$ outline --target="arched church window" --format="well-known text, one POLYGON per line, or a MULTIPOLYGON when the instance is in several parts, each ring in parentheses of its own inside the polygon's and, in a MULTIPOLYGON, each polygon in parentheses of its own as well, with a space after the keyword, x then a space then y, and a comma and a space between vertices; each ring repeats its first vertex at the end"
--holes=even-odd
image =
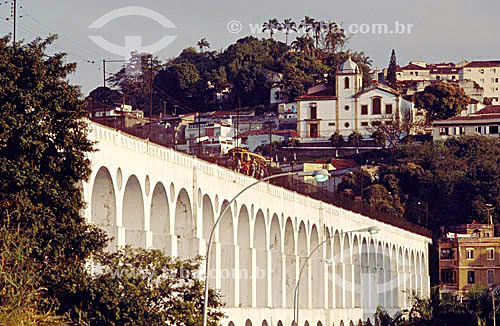
POLYGON ((381 113, 381 98, 379 97, 374 97, 372 100, 372 114, 375 115, 380 115, 381 113))
POLYGON ((344 80, 344 87, 345 89, 349 89, 350 87, 350 82, 349 77, 345 77, 344 80))

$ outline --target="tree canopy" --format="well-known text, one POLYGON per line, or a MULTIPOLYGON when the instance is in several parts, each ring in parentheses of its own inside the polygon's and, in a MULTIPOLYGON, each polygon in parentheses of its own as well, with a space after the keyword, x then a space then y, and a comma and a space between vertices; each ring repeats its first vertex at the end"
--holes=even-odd
POLYGON ((127 102, 143 110, 149 106, 149 81, 151 77, 151 62, 153 62, 153 110, 158 113, 166 102, 168 106, 180 103, 193 111, 208 111, 216 109, 232 109, 239 107, 269 106, 270 89, 275 86, 280 86, 284 95, 291 100, 298 96, 304 95, 307 89, 316 84, 325 82, 334 87, 335 80, 334 75, 338 66, 350 56, 359 66, 362 72, 364 85, 368 86, 371 81, 371 60, 364 52, 351 52, 345 46, 349 38, 340 24, 330 21, 322 21, 306 16, 300 23, 287 18, 282 22, 275 18, 269 19, 263 26, 264 30, 269 33, 269 39, 258 39, 252 36, 241 38, 223 50, 211 51, 209 42, 203 37, 195 46, 186 48, 176 57, 161 61, 149 54, 141 53, 132 53, 132 62, 123 65, 122 69, 108 79, 109 84, 121 93, 127 102), (285 34, 285 42, 278 41, 274 37, 279 31, 285 34), (294 40, 289 43, 289 37, 292 33, 296 34, 294 40), (223 97, 217 96, 224 93, 223 97))
MULTIPOLYGON (((131 251, 127 249, 112 253, 103 252, 109 240, 103 230, 87 223, 81 213, 84 206, 80 184, 90 176, 90 163, 87 157, 93 150, 93 144, 87 137, 86 112, 83 107, 79 87, 69 84, 67 76, 77 68, 75 64, 66 64, 64 52, 49 55, 45 52, 57 37, 52 36, 44 40, 38 38, 27 44, 18 43, 12 47, 9 37, 0 38, 0 139, 0 255, 0 323, 19 324, 26 322, 48 325, 63 325, 67 322, 73 325, 165 325, 165 319, 169 324, 200 325, 204 284, 192 276, 200 266, 197 260, 179 261, 164 256, 161 252, 148 250, 131 251), (125 275, 112 275, 106 269, 117 270, 127 265, 137 268, 147 280, 133 279, 125 275), (181 267, 187 271, 186 277, 164 278, 181 267), (96 274, 91 274, 91 265, 104 268, 96 274)), ((210 323, 214 325, 220 318, 221 296, 210 290, 210 323)))
POLYGON ((415 95, 415 104, 417 108, 426 109, 428 113, 428 120, 432 121, 446 119, 459 115, 462 110, 466 110, 468 105, 470 102, 470 98, 458 84, 438 82, 439 83, 432 84, 428 86, 421 92, 417 92, 415 95))
POLYGON ((498 139, 478 136, 472 137, 452 138, 443 143, 431 143, 402 145, 392 150, 388 161, 379 168, 376 177, 369 179, 360 179, 359 172, 355 172, 354 176, 346 178, 339 186, 339 190, 352 189, 355 195, 361 195, 360 184, 365 188, 377 184, 377 189, 363 193, 363 200, 379 205, 381 200, 385 200, 384 205, 391 204, 398 215, 418 224, 425 225, 437 232, 442 225, 453 225, 467 223, 474 221, 488 222, 487 204, 492 204, 496 209, 492 213, 494 221, 498 222, 500 215, 500 144, 498 139), (386 189, 380 189, 379 185, 386 189))

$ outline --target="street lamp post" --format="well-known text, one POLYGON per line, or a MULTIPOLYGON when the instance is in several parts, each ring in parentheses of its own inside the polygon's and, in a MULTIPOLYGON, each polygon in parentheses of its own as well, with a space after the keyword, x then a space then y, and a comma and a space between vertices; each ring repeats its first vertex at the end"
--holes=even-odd
MULTIPOLYGON (((299 288, 302 274, 309 261, 314 253, 321 247, 336 235, 332 236, 328 237, 311 250, 305 261, 301 267, 299 274, 298 280, 295 288, 294 295, 294 313, 293 326, 298 326, 299 318, 299 308, 298 310, 299 302, 299 288)), ((379 231, 378 227, 369 227, 361 229, 358 230, 354 230, 342 232, 339 234, 345 234, 357 232, 367 232, 371 234, 377 234, 379 231)))
POLYGON ((208 280, 210 257, 210 251, 212 240, 216 227, 223 216, 234 201, 243 193, 249 189, 262 182, 268 181, 268 180, 280 177, 293 175, 302 176, 310 176, 314 177, 317 182, 323 182, 329 179, 329 172, 324 169, 319 169, 321 170, 298 172, 288 172, 269 176, 265 178, 256 181, 247 186, 237 193, 221 211, 217 219, 211 229, 207 244, 205 259, 206 261, 206 265, 204 285, 204 296, 203 319, 203 326, 207 326, 208 304, 208 280))

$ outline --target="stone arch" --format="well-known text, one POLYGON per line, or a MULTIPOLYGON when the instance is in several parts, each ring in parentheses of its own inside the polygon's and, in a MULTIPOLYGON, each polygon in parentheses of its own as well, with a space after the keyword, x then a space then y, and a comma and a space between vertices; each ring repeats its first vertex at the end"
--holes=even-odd
POLYGON ((376 305, 380 305, 385 307, 385 292, 384 285, 385 281, 384 260, 383 247, 381 242, 379 241, 377 245, 376 260, 376 270, 377 284, 376 288, 377 292, 377 301, 376 305))
POLYGON ((408 294, 412 294, 415 290, 416 292, 416 263, 415 254, 414 250, 411 250, 410 257, 410 293, 408 294))
POLYGON ((361 248, 361 269, 362 277, 361 275, 362 285, 362 289, 361 293, 362 301, 362 308, 368 308, 370 303, 370 281, 369 274, 370 276, 369 255, 369 249, 367 239, 363 237, 361 248))
MULTIPOLYGON (((221 245, 221 288, 223 296, 223 299, 229 307, 235 307, 235 280, 233 276, 235 267, 234 231, 233 216, 231 207, 229 207, 222 217, 219 226, 219 238, 221 245)), ((222 205, 221 212, 228 206, 228 201, 225 200, 222 205)))
POLYGON ((256 264, 256 303, 258 307, 265 307, 267 304, 268 287, 267 276, 267 255, 266 250, 267 246, 266 235, 266 228, 264 216, 262 210, 258 210, 255 219, 254 226, 253 247, 255 248, 256 264))
POLYGON ((106 232, 106 233, 111 239, 108 245, 108 248, 113 249, 117 247, 117 226, 116 228, 117 217, 116 196, 111 175, 106 167, 101 167, 98 171, 94 180, 92 188, 92 192, 90 201, 91 205, 91 222, 106 232))
POLYGON ((153 234, 153 248, 163 250, 165 254, 171 256, 172 253, 170 243, 170 213, 167 193, 164 186, 160 181, 155 185, 151 199, 150 220, 150 229, 153 234))
POLYGON ((398 272, 398 262, 397 249, 395 245, 393 245, 391 251, 391 264, 390 268, 391 272, 391 281, 390 286, 392 293, 392 307, 394 308, 398 308, 399 306, 399 293, 398 272))
POLYGON ((334 286, 335 282, 334 277, 334 268, 333 264, 334 264, 332 257, 332 251, 333 247, 332 244, 333 240, 331 236, 329 228, 325 228, 325 236, 327 240, 326 245, 326 259, 328 263, 327 268, 327 292, 328 290, 327 296, 328 300, 327 305, 328 308, 334 308, 334 302, 335 290, 334 286))
MULTIPOLYGON (((304 222, 302 221, 299 226, 298 230, 297 247, 297 253, 299 257, 299 271, 306 262, 309 253, 308 249, 307 230, 304 222)), ((300 282, 299 287, 299 301, 298 306, 302 308, 306 308, 309 306, 308 301, 309 277, 309 269, 307 265, 303 271, 300 282)))
POLYGON ((235 326, 235 325, 231 320, 228 324, 228 326, 235 326))
POLYGON ((350 326, 354 326, 354 322, 351 320, 349 324, 350 326))
POLYGON ((387 308, 392 307, 393 302, 392 295, 392 289, 390 285, 391 285, 393 280, 392 278, 390 258, 390 251, 389 244, 386 243, 383 250, 384 250, 383 258, 384 278, 384 283, 385 303, 385 307, 387 308))
POLYGON ((404 257, 403 248, 399 246, 398 255, 398 266, 399 264, 398 271, 399 279, 398 286, 399 290, 398 292, 399 304, 401 308, 407 307, 405 305, 405 282, 406 274, 404 261, 404 257))
MULTIPOLYGON (((208 243, 209 236, 214 224, 214 207, 210 198, 206 193, 202 198, 202 235, 204 240, 208 243)), ((214 244, 216 240, 215 231, 212 240, 212 244, 210 250, 210 255, 209 270, 214 271, 216 268, 215 261, 216 263, 216 247, 214 244)), ((215 273, 213 272, 209 272, 209 282, 215 287, 215 273)))
POLYGON ((248 210, 245 205, 242 205, 238 217, 238 236, 239 258, 239 271, 238 275, 240 292, 239 294, 241 307, 250 307, 252 304, 252 253, 250 249, 250 226, 248 210))
POLYGON ((404 285, 403 296, 406 307, 409 303, 408 296, 411 291, 411 283, 410 264, 409 251, 406 247, 403 250, 403 266, 404 270, 403 279, 405 286, 404 285))
POLYGON ((245 326, 252 326, 252 323, 250 319, 247 319, 245 323, 245 326))
POLYGON ((268 326, 268 324, 266 320, 264 319, 262 322, 261 326, 268 326))
POLYGON ((133 247, 142 248, 146 248, 145 217, 144 209, 145 210, 142 190, 138 179, 135 175, 131 175, 128 179, 124 190, 122 214, 123 216, 123 226, 125 229, 125 244, 130 245, 133 247))
MULTIPOLYGON (((207 242, 215 220, 214 213, 214 207, 210 198, 209 195, 205 194, 204 196, 203 194, 202 205, 202 212, 203 216, 202 231, 203 237, 207 242)), ((212 240, 213 242, 215 239, 215 235, 212 240)))
MULTIPOLYGON (((271 273, 272 293, 272 307, 283 307, 283 287, 282 289, 283 272, 281 240, 281 230, 279 220, 277 215, 273 215, 271 222, 270 233, 269 237, 270 241, 271 260, 271 269, 273 272, 271 273)), ((263 215, 262 211, 260 211, 260 215, 264 216, 263 215)), ((259 211, 256 215, 259 216, 259 211)))
MULTIPOLYGON (((313 308, 324 308, 324 264, 322 251, 325 249, 323 245, 317 249, 313 255, 310 260, 312 267, 311 284, 316 285, 314 294, 312 297, 312 302, 313 308)), ((313 225, 311 230, 310 241, 310 250, 312 250, 319 245, 319 236, 318 231, 316 225, 313 225)))
POLYGON ((428 296, 429 295, 427 283, 427 279, 429 272, 427 267, 427 263, 425 255, 425 252, 422 252, 421 255, 421 275, 422 279, 421 283, 422 288, 422 292, 424 296, 428 296))
POLYGON ((377 279, 377 273, 376 248, 375 243, 373 239, 369 242, 369 279, 370 301, 369 308, 375 308, 377 304, 377 298, 378 300, 377 292, 377 288, 378 284, 377 279))
POLYGON ((362 303, 362 299, 361 295, 362 291, 361 276, 361 267, 360 246, 357 234, 356 236, 355 234, 353 242, 352 257, 352 262, 354 273, 354 308, 361 308, 362 303))
POLYGON ((340 326, 344 326, 344 322, 342 319, 340 322, 340 326))
POLYGON ((342 256, 343 254, 340 239, 340 233, 337 231, 335 231, 334 238, 334 246, 333 244, 334 249, 335 273, 334 281, 335 293, 335 308, 343 308, 343 277, 342 256))
POLYGON ((318 321, 317 324, 317 326, 323 326, 322 322, 320 321, 318 321))
POLYGON ((423 295, 422 289, 422 285, 421 266, 421 256, 420 252, 417 252, 416 257, 416 291, 420 294, 418 295, 423 295))
POLYGON ((285 278, 286 288, 285 296, 286 298, 286 308, 294 308, 294 301, 293 303, 294 296, 294 291, 296 283, 296 264, 295 245, 295 241, 294 230, 292 222, 290 218, 288 218, 285 225, 284 236, 284 244, 286 279, 285 278))
POLYGON ((190 258, 193 253, 191 248, 195 232, 192 214, 191 202, 188 194, 185 189, 181 189, 177 197, 175 209, 175 214, 174 233, 177 238, 177 257, 186 258, 190 258))
POLYGON ((352 272, 353 268, 352 264, 351 247, 348 234, 344 234, 343 245, 343 250, 344 258, 343 260, 345 273, 344 282, 345 308, 353 308, 353 285, 352 272))
POLYGON ((304 326, 310 326, 309 322, 307 320, 304 322, 304 326))
POLYGON ((283 326, 283 324, 281 320, 279 320, 277 324, 277 326, 283 326))

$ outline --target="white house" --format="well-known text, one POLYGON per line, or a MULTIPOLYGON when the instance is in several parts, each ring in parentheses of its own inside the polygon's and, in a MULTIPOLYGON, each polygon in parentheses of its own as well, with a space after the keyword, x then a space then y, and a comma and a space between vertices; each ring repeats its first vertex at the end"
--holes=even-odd
POLYGON ((433 141, 444 141, 451 137, 480 135, 498 138, 500 137, 500 105, 493 105, 491 106, 487 106, 478 112, 465 116, 458 116, 445 120, 433 121, 433 141))
POLYGON ((234 139, 235 131, 230 124, 224 123, 217 123, 213 122, 209 123, 190 123, 185 130, 186 146, 179 145, 178 149, 192 153, 196 153, 198 151, 203 153, 218 154, 224 154, 236 146, 234 139))
POLYGON ((347 136, 356 131, 365 137, 372 134, 377 123, 391 123, 395 118, 403 120, 415 119, 416 110, 412 102, 402 97, 400 93, 387 86, 376 84, 369 88, 363 90, 362 83, 362 73, 358 66, 350 58, 341 65, 336 75, 336 89, 324 88, 317 92, 301 96, 296 99, 298 105, 297 124, 297 131, 302 141, 320 141, 328 139, 331 135, 337 131, 343 136, 347 136))

